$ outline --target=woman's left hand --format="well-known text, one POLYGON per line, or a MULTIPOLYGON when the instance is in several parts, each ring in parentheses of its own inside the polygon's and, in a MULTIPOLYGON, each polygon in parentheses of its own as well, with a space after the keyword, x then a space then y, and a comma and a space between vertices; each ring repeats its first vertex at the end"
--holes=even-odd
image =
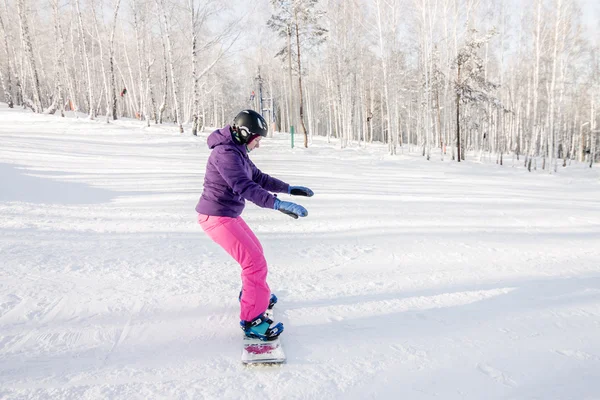
POLYGON ((289 186, 288 194, 292 195, 301 196, 312 197, 315 193, 310 189, 306 187, 300 186, 289 186))

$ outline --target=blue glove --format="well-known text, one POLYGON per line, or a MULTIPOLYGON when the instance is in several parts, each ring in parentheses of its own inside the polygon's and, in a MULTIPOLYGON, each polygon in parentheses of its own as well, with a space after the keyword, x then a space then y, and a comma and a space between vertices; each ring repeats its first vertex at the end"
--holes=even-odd
POLYGON ((274 207, 275 210, 278 210, 296 219, 299 217, 305 217, 309 214, 306 209, 300 205, 290 202, 280 200, 276 198, 275 200, 274 207))
POLYGON ((314 194, 312 190, 306 187, 300 186, 289 186, 288 194, 301 196, 312 197, 314 194))

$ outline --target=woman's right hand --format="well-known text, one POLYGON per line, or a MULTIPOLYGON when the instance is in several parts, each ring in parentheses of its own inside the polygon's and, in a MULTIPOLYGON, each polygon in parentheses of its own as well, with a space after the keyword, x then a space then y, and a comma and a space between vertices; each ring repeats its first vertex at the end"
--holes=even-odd
POLYGON ((307 210, 302 206, 292 202, 282 201, 278 199, 275 199, 274 208, 276 210, 278 210, 288 215, 293 218, 297 219, 299 217, 306 217, 308 214, 307 210))

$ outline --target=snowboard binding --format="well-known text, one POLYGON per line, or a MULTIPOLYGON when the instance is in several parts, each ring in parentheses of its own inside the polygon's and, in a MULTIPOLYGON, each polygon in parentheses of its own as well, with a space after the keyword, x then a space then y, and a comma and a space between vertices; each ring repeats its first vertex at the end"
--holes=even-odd
POLYGON ((279 335, 283 332, 284 328, 282 323, 278 323, 272 327, 273 321, 264 314, 251 321, 240 321, 240 325, 247 337, 258 339, 262 341, 271 341, 277 339, 279 335))

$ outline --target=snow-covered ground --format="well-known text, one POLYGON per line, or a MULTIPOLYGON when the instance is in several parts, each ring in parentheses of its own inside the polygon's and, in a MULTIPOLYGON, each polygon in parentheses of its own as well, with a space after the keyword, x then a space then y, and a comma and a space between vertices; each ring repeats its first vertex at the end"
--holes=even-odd
POLYGON ((241 364, 241 332, 238 326, 239 267, 196 225, 194 207, 200 193, 208 150, 203 137, 179 136, 173 126, 144 128, 134 121, 105 122, 37 115, 0 106, 0 398, 146 399, 600 399, 600 173, 583 165, 573 165, 552 175, 539 171, 531 174, 507 158, 505 167, 491 163, 426 161, 417 155, 386 156, 384 146, 342 150, 320 138, 308 149, 290 149, 285 133, 264 141, 252 157, 261 170, 294 184, 309 186, 317 193, 312 199, 293 198, 309 210, 309 217, 295 221, 281 213, 249 205, 243 215, 263 243, 270 266, 269 283, 280 299, 276 311, 287 329, 282 336, 288 360, 287 365, 248 367, 241 364))

